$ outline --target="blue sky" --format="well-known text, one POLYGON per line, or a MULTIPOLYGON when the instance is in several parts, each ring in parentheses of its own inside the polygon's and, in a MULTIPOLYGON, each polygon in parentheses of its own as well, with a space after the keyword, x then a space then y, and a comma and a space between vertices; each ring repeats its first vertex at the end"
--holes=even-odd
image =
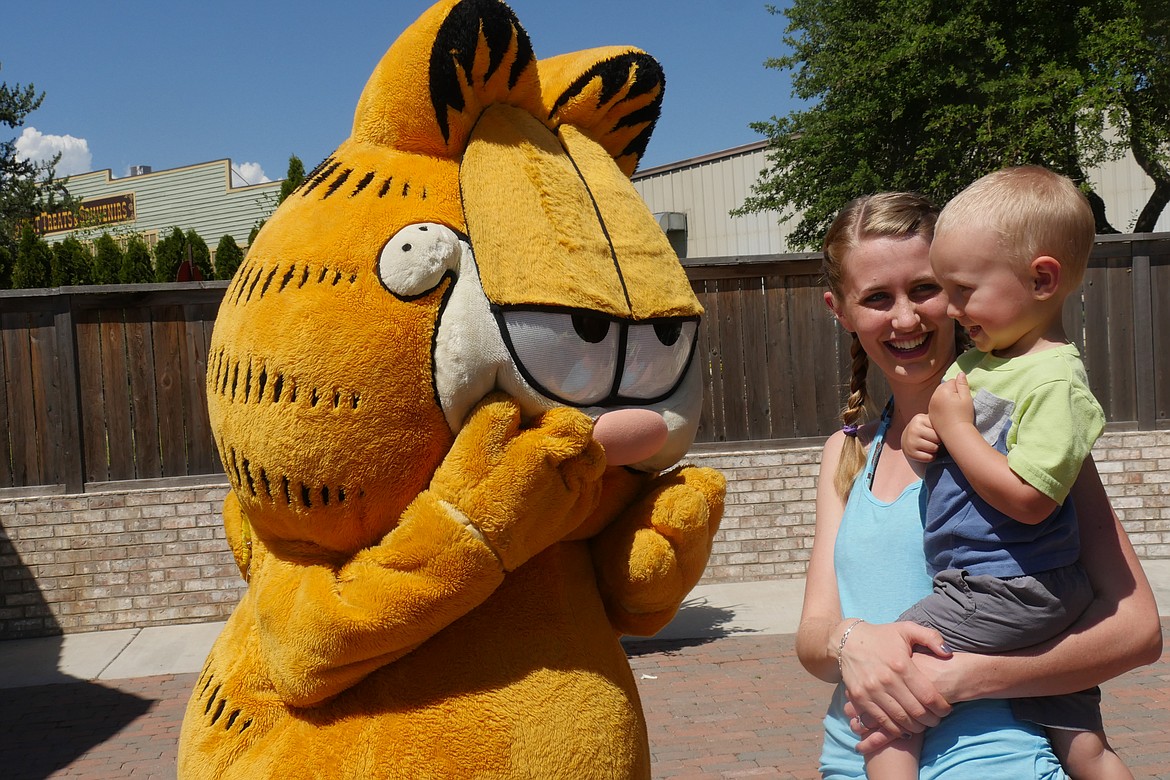
MULTIPOLYGON (((325 3, 303 0, 178 3, 138 0, 89 3, 65 0, 20 0, 7 4, 0 29, 0 80, 11 86, 31 83, 47 96, 16 134, 26 157, 63 151, 62 174, 109 168, 115 177, 125 176, 132 165, 150 165, 157 171, 226 157, 251 182, 284 178, 290 153, 312 168, 348 136, 356 101, 373 67, 400 32, 432 3, 428 0, 337 0, 325 3)), ((663 113, 642 163, 644 169, 760 140, 748 123, 788 113, 794 106, 788 73, 763 67, 765 59, 783 54, 784 16, 769 14, 762 0, 514 0, 510 4, 531 37, 538 58, 601 45, 628 44, 644 48, 661 62, 668 78, 663 113)))

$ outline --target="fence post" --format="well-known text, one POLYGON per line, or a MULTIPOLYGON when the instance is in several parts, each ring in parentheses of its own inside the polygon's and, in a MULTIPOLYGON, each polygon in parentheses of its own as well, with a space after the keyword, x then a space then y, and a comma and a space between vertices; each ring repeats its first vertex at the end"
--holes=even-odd
POLYGON ((62 441, 58 444, 61 450, 61 477, 67 493, 80 493, 84 491, 84 457, 81 436, 81 413, 78 370, 74 322, 73 297, 70 293, 57 296, 58 303, 54 310, 54 326, 57 344, 57 366, 62 407, 61 420, 62 441))
POLYGON ((1153 430, 1156 412, 1154 377, 1155 361, 1152 326, 1152 299, 1150 259, 1150 247, 1147 241, 1131 243, 1132 261, 1132 287, 1134 318, 1134 344, 1135 386, 1137 406, 1136 413, 1139 430, 1153 430))

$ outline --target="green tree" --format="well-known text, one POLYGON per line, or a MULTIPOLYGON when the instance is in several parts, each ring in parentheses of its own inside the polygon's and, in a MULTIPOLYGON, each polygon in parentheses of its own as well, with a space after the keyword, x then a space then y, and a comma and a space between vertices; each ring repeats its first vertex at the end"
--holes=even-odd
POLYGON ((876 3, 860 0, 797 0, 785 11, 769 6, 770 13, 786 15, 789 24, 784 38, 792 54, 768 60, 765 67, 792 71, 793 92, 807 107, 751 126, 769 139, 768 164, 738 214, 776 209, 784 220, 797 219, 789 244, 815 248, 837 209, 852 197, 885 189, 917 190, 943 203, 978 176, 1007 165, 1033 163, 1047 166, 1076 180, 1091 198, 1100 232, 1114 232, 1085 172, 1094 166, 1119 157, 1144 138, 1153 161, 1162 162, 1170 150, 1166 132, 1170 103, 1153 82, 1165 75, 1165 19, 1170 19, 1170 0, 1075 0, 1059 14, 1048 5, 1002 0, 956 0, 951 3, 909 0, 899 3, 876 3), (1146 47, 1130 51, 1141 40, 1146 47))
POLYGON ((71 236, 52 246, 53 254, 51 276, 51 283, 54 287, 73 285, 87 284, 92 281, 91 277, 93 261, 93 256, 89 249, 77 239, 71 236))
POLYGON ((249 249, 255 241, 260 231, 266 223, 266 220, 259 220, 252 228, 249 233, 248 242, 249 249))
POLYGON ((150 249, 140 235, 132 234, 128 240, 119 270, 118 279, 121 284, 132 284, 149 283, 154 281, 154 273, 150 249))
POLYGON ((174 227, 169 235, 160 240, 155 247, 155 281, 160 282, 175 282, 179 267, 185 258, 186 238, 180 228, 174 227))
POLYGON ((36 234, 30 223, 25 223, 21 231, 16 250, 14 266, 12 272, 12 287, 20 289, 49 287, 51 283, 52 250, 46 242, 36 234))
POLYGON ((1086 127, 1091 131, 1105 130, 1103 118, 1108 118, 1108 128, 1117 134, 1113 137, 1112 156, 1118 156, 1128 150, 1154 184, 1154 191, 1134 222, 1132 231, 1138 233, 1151 232, 1170 199, 1170 0, 1116 0, 1105 6, 1113 12, 1087 27, 1084 43, 1085 56, 1092 65, 1092 78, 1085 93, 1086 114, 1095 120, 1086 127))
POLYGON ((123 262, 123 251, 114 238, 108 232, 103 232, 98 238, 95 243, 93 270, 93 283, 101 285, 118 283, 120 270, 123 262))
POLYGON ((198 271, 202 279, 209 280, 213 278, 210 250, 205 241, 193 230, 188 230, 185 235, 186 243, 186 250, 184 254, 184 260, 190 260, 198 271))
POLYGON ((278 199, 277 204, 281 203, 295 191, 305 180, 306 176, 303 163, 295 154, 290 156, 285 180, 282 182, 278 199))
MULTIPOLYGON (((13 277, 18 256, 18 241, 22 240, 22 226, 43 211, 70 205, 68 196, 61 184, 53 178, 57 157, 47 163, 20 159, 16 154, 15 137, 0 138, 0 289, 15 285, 13 277)), ((26 117, 40 106, 44 98, 44 93, 38 93, 32 84, 8 86, 6 82, 0 82, 0 125, 15 129, 22 126, 26 117)))
POLYGON ((235 273, 243 259, 243 252, 231 235, 224 235, 217 244, 215 255, 215 279, 230 279, 235 273))

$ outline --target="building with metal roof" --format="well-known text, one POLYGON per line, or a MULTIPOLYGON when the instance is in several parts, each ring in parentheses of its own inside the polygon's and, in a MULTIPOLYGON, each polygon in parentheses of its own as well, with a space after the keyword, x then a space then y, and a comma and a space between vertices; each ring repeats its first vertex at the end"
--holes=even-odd
MULTIPOLYGON (((743 204, 762 171, 769 166, 766 157, 767 141, 762 141, 635 172, 633 184, 657 218, 680 257, 703 258, 750 256, 791 253, 795 251, 786 244, 795 220, 781 223, 779 212, 771 211, 732 217, 729 212, 743 204)), ((1130 230, 1138 214, 1153 191, 1153 183, 1130 156, 1088 171, 1098 194, 1104 199, 1111 224, 1123 232, 1130 230)), ((1170 212, 1169 208, 1161 216, 1155 228, 1159 231, 1170 231, 1170 212)))

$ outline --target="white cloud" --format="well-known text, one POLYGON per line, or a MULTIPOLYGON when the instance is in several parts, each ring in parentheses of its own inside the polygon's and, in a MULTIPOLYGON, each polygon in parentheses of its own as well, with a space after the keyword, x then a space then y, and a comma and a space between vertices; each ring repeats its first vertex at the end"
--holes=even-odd
POLYGON ((57 164, 55 172, 58 178, 92 171, 92 159, 87 140, 67 135, 47 135, 30 126, 25 128, 15 142, 16 155, 19 159, 43 162, 50 160, 60 152, 61 158, 57 164))
POLYGON ((232 165, 232 184, 237 187, 269 182, 272 181, 264 172, 260 164, 252 162, 244 162, 232 165))

